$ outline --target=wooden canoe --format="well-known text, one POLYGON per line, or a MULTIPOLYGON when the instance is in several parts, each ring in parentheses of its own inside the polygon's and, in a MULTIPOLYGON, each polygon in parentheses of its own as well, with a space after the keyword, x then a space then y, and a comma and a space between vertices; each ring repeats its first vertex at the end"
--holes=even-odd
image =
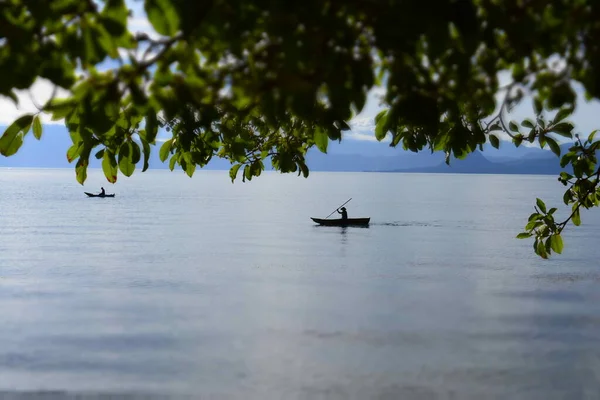
POLYGON ((370 218, 359 218, 337 219, 324 219, 316 218, 310 217, 315 223, 326 226, 365 226, 369 225, 370 218))
POLYGON ((102 197, 100 198, 107 197, 115 197, 115 194, 104 194, 106 195, 96 194, 87 192, 83 192, 89 197, 102 197))

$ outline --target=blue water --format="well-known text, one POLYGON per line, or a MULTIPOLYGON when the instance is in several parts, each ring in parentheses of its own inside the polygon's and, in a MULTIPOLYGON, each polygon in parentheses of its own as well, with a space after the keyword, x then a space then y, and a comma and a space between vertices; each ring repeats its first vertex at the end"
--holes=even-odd
POLYGON ((77 184, 72 170, 0 170, 0 396, 30 393, 153 395, 256 399, 303 398, 367 399, 493 398, 530 399, 596 398, 600 392, 600 272, 596 239, 600 233, 600 212, 584 213, 582 226, 565 234, 565 253, 545 262, 533 254, 530 241, 516 240, 538 196, 558 206, 563 188, 554 177, 518 176, 311 173, 310 179, 267 173, 251 183, 230 182, 226 172, 199 172, 192 180, 180 173, 154 171, 123 178, 114 186, 105 182, 100 171, 91 171, 85 188, 77 184), (308 217, 323 217, 350 197, 349 217, 371 216, 370 228, 316 227, 308 217), (82 191, 97 192, 102 184, 115 199, 87 199, 82 191))

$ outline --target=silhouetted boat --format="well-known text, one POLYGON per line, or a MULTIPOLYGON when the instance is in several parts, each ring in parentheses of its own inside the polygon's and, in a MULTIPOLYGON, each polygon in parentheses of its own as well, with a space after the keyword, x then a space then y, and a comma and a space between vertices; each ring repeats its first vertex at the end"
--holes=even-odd
POLYGON ((369 225, 370 218, 359 218, 337 219, 323 219, 310 217, 314 222, 326 226, 365 226, 369 225))
POLYGON ((96 194, 87 192, 83 192, 89 197, 115 197, 115 194, 107 194, 101 195, 103 194, 96 194))

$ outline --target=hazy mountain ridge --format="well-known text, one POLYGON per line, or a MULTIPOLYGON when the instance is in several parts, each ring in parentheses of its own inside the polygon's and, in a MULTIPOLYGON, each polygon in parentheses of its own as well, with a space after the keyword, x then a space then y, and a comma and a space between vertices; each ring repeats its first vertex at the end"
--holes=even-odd
MULTIPOLYGON (((401 147, 392 148, 387 144, 374 141, 363 141, 347 139, 340 142, 330 142, 327 155, 314 148, 307 153, 307 164, 312 171, 379 172, 423 172, 446 173, 478 173, 555 174, 561 171, 557 157, 549 151, 533 147, 523 147, 516 148, 510 143, 502 142, 499 150, 488 145, 484 146, 484 152, 474 152, 464 160, 452 160, 450 166, 444 164, 444 154, 439 152, 432 154, 428 149, 418 153, 404 151, 401 147)), ((32 135, 28 135, 22 148, 16 155, 9 157, 0 157, 0 167, 74 168, 74 163, 67 163, 66 152, 71 145, 71 141, 65 126, 47 124, 44 128, 44 134, 41 141, 37 141, 32 135)), ((149 164, 152 169, 168 169, 168 163, 161 163, 158 154, 159 142, 152 152, 149 164)), ((211 170, 227 170, 232 166, 228 160, 215 158, 204 168, 211 170)), ((90 159, 90 168, 101 168, 101 161, 94 158, 93 153, 90 159)), ((562 145, 563 154, 570 145, 562 145)), ((266 162, 266 168, 271 169, 270 163, 266 162)))

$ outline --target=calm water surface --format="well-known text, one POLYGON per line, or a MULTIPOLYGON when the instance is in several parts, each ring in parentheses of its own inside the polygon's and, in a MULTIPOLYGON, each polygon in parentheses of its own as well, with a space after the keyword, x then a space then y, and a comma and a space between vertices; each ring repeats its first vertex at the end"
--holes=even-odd
POLYGON ((600 274, 597 239, 600 232, 600 213, 586 213, 582 227, 569 230, 563 255, 544 262, 531 251, 531 241, 516 240, 537 196, 559 205, 562 187, 554 177, 314 173, 307 179, 268 173, 248 184, 231 184, 225 172, 200 172, 192 180, 179 173, 147 172, 108 186, 98 170, 93 170, 84 189, 76 183, 73 170, 0 170, 0 394, 4 397, 34 391, 62 391, 69 394, 102 393, 269 399, 273 398, 408 399, 451 398, 575 399, 600 397, 600 274), (315 227, 309 216, 325 216, 349 197, 349 216, 371 216, 370 228, 315 227), (98 191, 102 184, 115 199, 87 199, 82 191, 98 191))

